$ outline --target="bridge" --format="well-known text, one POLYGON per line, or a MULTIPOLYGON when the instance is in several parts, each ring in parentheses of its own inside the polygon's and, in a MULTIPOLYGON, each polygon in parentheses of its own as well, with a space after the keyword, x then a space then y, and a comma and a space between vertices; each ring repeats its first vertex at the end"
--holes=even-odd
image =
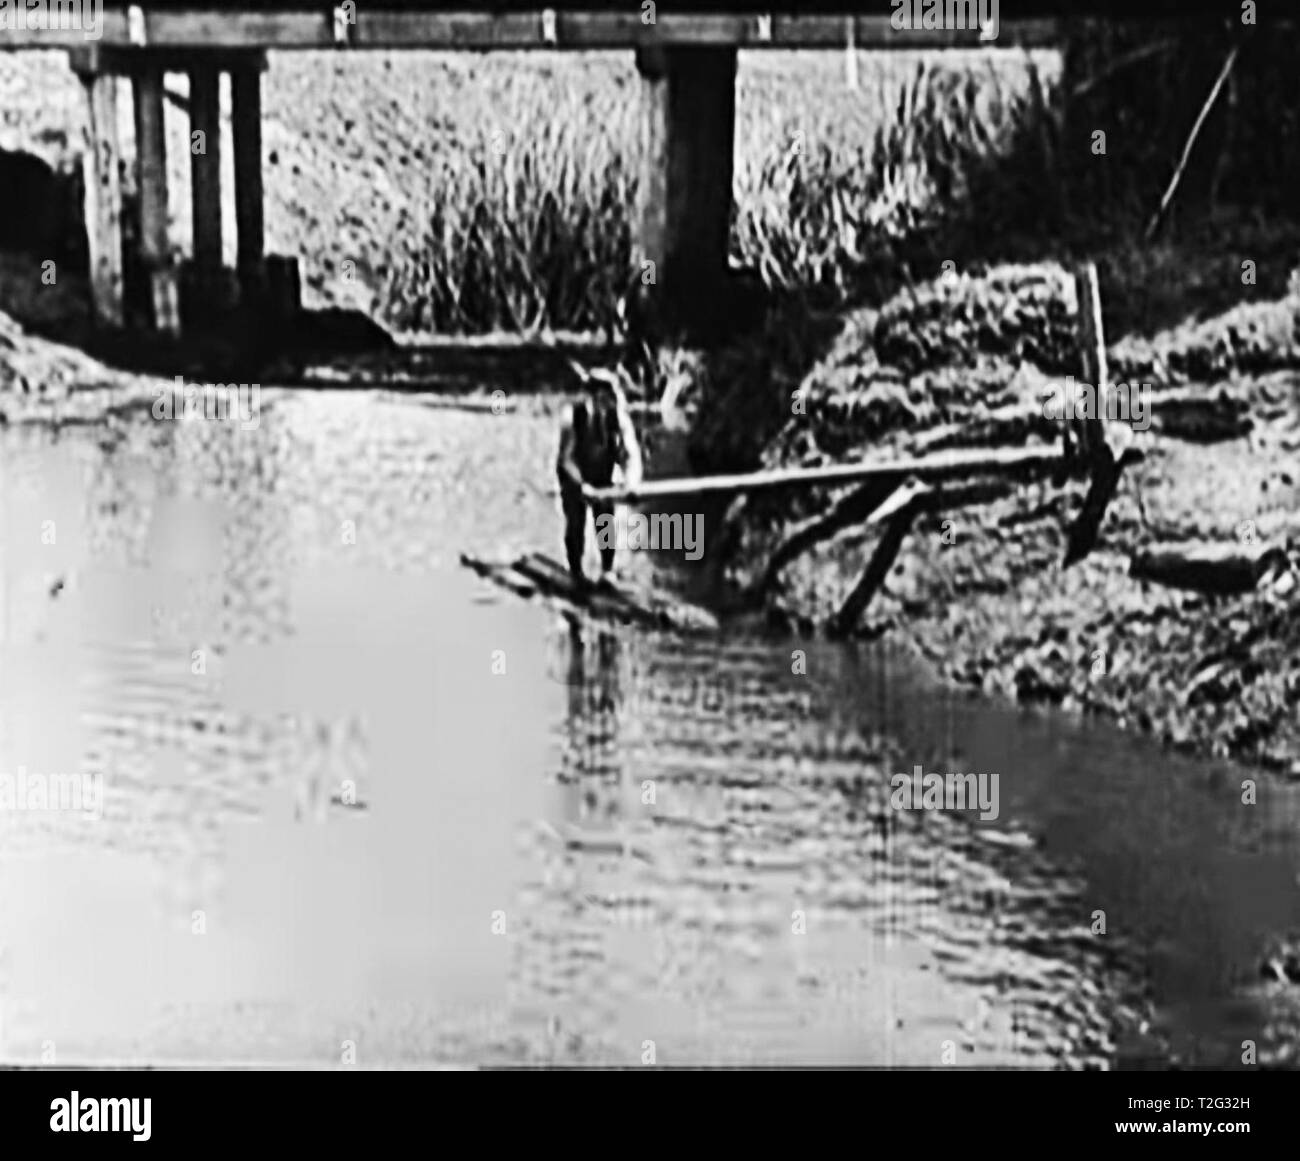
POLYGON ((132 4, 84 0, 0 0, 0 49, 64 49, 84 88, 86 224, 94 316, 106 328, 124 326, 124 265, 116 81, 129 77, 134 114, 139 218, 138 261, 149 285, 148 326, 161 333, 180 333, 180 280, 169 246, 162 81, 168 71, 189 75, 191 129, 203 132, 204 148, 191 154, 192 284, 204 298, 223 282, 219 78, 224 71, 230 78, 238 298, 247 307, 290 312, 296 309, 296 267, 267 261, 264 241, 260 82, 268 50, 629 50, 641 78, 646 148, 634 237, 638 263, 653 263, 659 302, 670 305, 668 323, 685 325, 731 292, 728 258, 737 53, 742 49, 1041 47, 1059 43, 1069 21, 1082 18, 1243 21, 1237 0, 820 0, 786 13, 743 0, 690 3, 564 3, 548 8, 505 0, 489 5, 383 0, 323 4, 289 0, 239 4, 182 0, 132 4))

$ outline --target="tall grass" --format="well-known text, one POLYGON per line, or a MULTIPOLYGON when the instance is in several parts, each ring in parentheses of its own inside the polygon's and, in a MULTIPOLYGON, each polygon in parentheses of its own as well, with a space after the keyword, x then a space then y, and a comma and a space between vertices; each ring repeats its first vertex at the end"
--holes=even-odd
POLYGON ((595 125, 580 98, 571 93, 558 103, 541 83, 529 95, 530 101, 503 119, 512 129, 495 128, 461 143, 457 152, 443 155, 433 173, 426 217, 419 231, 395 241, 401 246, 387 288, 391 316, 402 328, 446 332, 475 332, 495 330, 596 329, 609 324, 629 269, 636 188, 635 123, 631 104, 614 100, 609 119, 595 125))
MULTIPOLYGON (((865 58, 876 81, 853 92, 844 85, 838 54, 778 54, 742 64, 739 80, 732 260, 755 270, 770 287, 815 289, 832 301, 843 301, 879 265, 962 210, 973 172, 1010 147, 1034 106, 1025 56, 1008 53, 992 71, 988 54, 949 53, 865 58)), ((641 169, 640 91, 631 72, 522 69, 492 111, 480 110, 455 146, 438 157, 418 229, 392 241, 399 247, 381 296, 389 322, 408 330, 473 333, 496 330, 595 329, 617 326, 618 300, 632 277, 633 220, 641 169)))

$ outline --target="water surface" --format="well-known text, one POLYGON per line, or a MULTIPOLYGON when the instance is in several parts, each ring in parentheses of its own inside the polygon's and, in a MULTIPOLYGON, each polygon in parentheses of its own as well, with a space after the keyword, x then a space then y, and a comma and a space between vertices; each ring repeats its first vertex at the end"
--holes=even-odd
POLYGON ((1117 1065, 1238 1062, 1243 1038, 1278 1051, 1293 1024, 1292 988, 1256 981, 1260 948, 1297 920, 1296 793, 1264 780, 1256 807, 1240 805, 1241 770, 1177 760, 1112 728, 949 695, 890 653, 735 633, 703 641, 569 622, 556 611, 488 587, 457 563, 460 552, 560 551, 551 482, 556 418, 539 407, 504 416, 450 411, 374 395, 265 393, 259 428, 193 420, 156 424, 143 413, 112 426, 0 434, 4 612, 0 675, 0 772, 76 772, 104 787, 100 813, 0 811, 0 1055, 9 1060, 404 1064, 449 1062, 1117 1065), (889 776, 914 767, 999 773, 999 818, 889 811, 889 776))

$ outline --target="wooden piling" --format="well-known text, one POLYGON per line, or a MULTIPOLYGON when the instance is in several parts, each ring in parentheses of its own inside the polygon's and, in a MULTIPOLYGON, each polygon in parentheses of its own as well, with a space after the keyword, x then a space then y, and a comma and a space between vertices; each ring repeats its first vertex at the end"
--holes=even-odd
POLYGON ((132 76, 140 225, 139 245, 141 262, 149 282, 152 326, 162 333, 177 335, 180 330, 177 275, 171 254, 168 231, 168 204, 163 105, 163 73, 161 68, 148 68, 137 72, 132 76))
POLYGON ((86 97, 83 152, 86 227, 90 265, 90 279, 94 318, 99 325, 119 328, 124 324, 123 269, 119 164, 121 153, 117 127, 117 77, 88 63, 80 63, 74 56, 72 65, 78 71, 86 97))
POLYGON ((636 244, 638 261, 654 263, 654 284, 645 287, 646 304, 654 328, 701 332, 714 330, 725 316, 734 146, 736 50, 734 46, 648 46, 637 49, 636 64, 641 77, 645 133, 636 244))
POLYGON ((220 285, 223 253, 222 236, 220 174, 219 72, 214 64, 200 62, 190 66, 190 78, 192 252, 196 281, 201 294, 213 294, 220 285), (204 135, 197 143, 193 135, 198 131, 204 135))
MULTIPOLYGON (((1067 431, 1072 430, 1077 453, 1087 465, 1090 481, 1089 488, 1078 516, 1068 531, 1064 565, 1068 567, 1086 557, 1095 545, 1105 513, 1114 495, 1131 446, 1131 431, 1106 422, 1105 396, 1110 387, 1102 322, 1102 311, 1097 270, 1092 262, 1077 268, 1074 276, 1077 304, 1081 379, 1094 389, 1095 410, 1092 416, 1067 420, 1067 431)), ((1070 454, 1070 443, 1067 435, 1066 448, 1070 454)))
POLYGON ((237 268, 241 303, 254 306, 265 298, 266 288, 261 119, 261 73, 264 67, 264 56, 253 53, 247 64, 231 67, 232 112, 237 250, 237 268))

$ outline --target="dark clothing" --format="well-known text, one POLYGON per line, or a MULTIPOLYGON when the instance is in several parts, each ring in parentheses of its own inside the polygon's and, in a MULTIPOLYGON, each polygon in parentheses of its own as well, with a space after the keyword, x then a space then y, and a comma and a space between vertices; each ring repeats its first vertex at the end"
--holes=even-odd
POLYGON ((586 483, 593 487, 607 487, 612 483, 614 468, 625 462, 627 454, 613 407, 593 408, 588 401, 580 401, 573 406, 574 455, 586 483))
MULTIPOLYGON (((608 487, 613 481, 614 468, 627 462, 627 452, 613 407, 596 408, 586 401, 580 401, 573 406, 570 428, 564 434, 557 463, 562 509, 565 522, 565 551, 570 570, 576 578, 582 577, 582 559, 586 533, 586 515, 589 507, 600 531, 601 516, 608 517, 612 523, 614 505, 587 502, 579 484, 572 479, 568 456, 576 465, 583 482, 592 487, 608 487)), ((600 546, 602 568, 606 573, 613 569, 616 546, 611 537, 610 543, 600 546)))
MULTIPOLYGON (((571 573, 576 577, 582 576, 582 560, 586 534, 586 519, 589 506, 595 520, 599 522, 603 516, 613 520, 614 506, 594 503, 589 505, 581 491, 561 478, 561 503, 565 524, 564 534, 566 557, 571 573)), ((607 545, 600 548, 602 569, 608 573, 613 568, 616 546, 612 541, 607 545)))

